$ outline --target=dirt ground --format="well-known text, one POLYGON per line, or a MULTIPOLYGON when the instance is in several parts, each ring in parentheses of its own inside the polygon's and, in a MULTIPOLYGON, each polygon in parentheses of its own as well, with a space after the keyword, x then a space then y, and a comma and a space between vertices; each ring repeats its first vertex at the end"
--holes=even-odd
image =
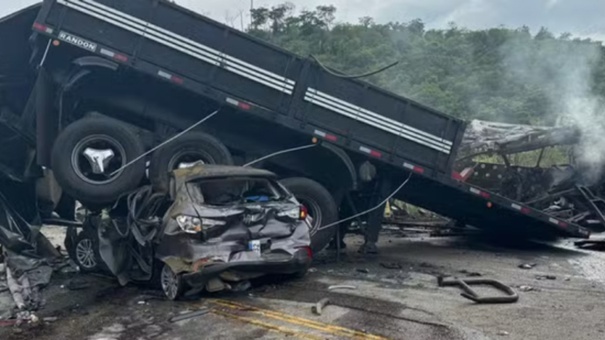
MULTIPOLYGON (((326 252, 317 256, 313 267, 306 277, 294 281, 271 277, 253 283, 252 290, 240 293, 203 294, 178 302, 165 301, 159 292, 136 286, 120 287, 110 278, 78 274, 55 275, 52 284, 45 291, 46 305, 37 315, 49 318, 35 326, 0 327, 0 339, 203 339, 280 339, 284 338, 327 339, 365 338, 380 339, 605 339, 605 253, 577 250, 567 242, 551 245, 531 243, 511 245, 495 245, 482 239, 456 237, 446 238, 402 238, 396 233, 384 233, 381 238, 379 255, 363 257, 355 252, 363 240, 358 236, 347 236, 348 249, 337 259, 335 252, 326 252), (499 280, 515 288, 520 296, 518 303, 493 305, 479 305, 461 297, 459 288, 438 288, 437 277, 441 275, 476 276, 499 280), (325 296, 331 301, 321 315, 312 314, 311 307, 325 296), (175 322, 170 319, 178 315, 186 316, 193 311, 207 313, 175 322), (330 285, 351 285, 356 289, 329 289, 330 285), (518 268, 523 264, 536 264, 532 269, 518 268)), ((45 232, 61 243, 60 229, 47 228, 45 232)), ((491 289, 481 287, 480 292, 487 294, 499 294, 491 289)), ((0 297, 0 309, 6 305, 5 292, 0 297)))

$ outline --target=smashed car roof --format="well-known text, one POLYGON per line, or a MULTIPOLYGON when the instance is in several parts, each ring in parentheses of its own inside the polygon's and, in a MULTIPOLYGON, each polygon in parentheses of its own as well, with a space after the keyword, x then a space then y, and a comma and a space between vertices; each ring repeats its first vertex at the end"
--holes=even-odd
POLYGON ((234 166, 200 164, 192 167, 174 170, 172 175, 176 178, 182 181, 188 181, 200 179, 205 179, 227 177, 276 177, 276 175, 269 171, 255 168, 234 166))

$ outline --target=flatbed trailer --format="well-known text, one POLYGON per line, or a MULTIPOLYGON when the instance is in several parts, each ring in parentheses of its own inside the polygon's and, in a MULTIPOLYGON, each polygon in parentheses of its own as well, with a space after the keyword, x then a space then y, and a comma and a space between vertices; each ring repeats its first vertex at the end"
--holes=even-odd
MULTIPOLYGON (((33 24, 34 37, 45 50, 40 52, 40 67, 62 54, 64 49, 76 50, 79 58, 91 56, 107 61, 111 67, 137 73, 232 108, 240 115, 255 117, 273 126, 316 139, 319 143, 335 146, 344 151, 357 167, 359 160, 368 160, 377 167, 380 178, 389 178, 395 187, 412 173, 409 182, 395 197, 473 226, 516 234, 589 237, 589 230, 556 218, 525 205, 464 182, 462 176, 452 170, 456 155, 465 130, 466 122, 362 81, 339 77, 312 60, 301 57, 174 4, 163 0, 45 0, 33 24)), ((41 141, 53 134, 38 127, 38 163, 44 165, 47 152, 40 147, 41 141)), ((38 122, 51 122, 41 108, 36 114, 38 122)), ((196 121, 202 116, 188 117, 189 121, 196 121)), ((167 122, 178 117, 164 117, 167 122)))

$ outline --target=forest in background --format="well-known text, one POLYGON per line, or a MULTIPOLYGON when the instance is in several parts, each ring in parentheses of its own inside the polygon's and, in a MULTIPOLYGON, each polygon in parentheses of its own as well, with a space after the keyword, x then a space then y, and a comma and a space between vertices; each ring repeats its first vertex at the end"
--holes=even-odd
POLYGON ((360 18, 358 23, 341 23, 335 21, 336 8, 332 6, 320 6, 312 10, 297 11, 292 4, 285 3, 271 8, 261 7, 251 10, 252 22, 247 32, 303 56, 312 55, 329 67, 350 74, 366 73, 399 60, 399 65, 365 79, 377 85, 463 119, 477 119, 524 124, 552 125, 566 119, 574 122, 605 118, 603 107, 605 95, 605 48, 601 43, 564 34, 556 36, 546 28, 532 33, 527 26, 514 29, 501 27, 479 30, 469 30, 452 23, 445 29, 427 29, 420 19, 405 22, 377 23, 370 17, 360 18))

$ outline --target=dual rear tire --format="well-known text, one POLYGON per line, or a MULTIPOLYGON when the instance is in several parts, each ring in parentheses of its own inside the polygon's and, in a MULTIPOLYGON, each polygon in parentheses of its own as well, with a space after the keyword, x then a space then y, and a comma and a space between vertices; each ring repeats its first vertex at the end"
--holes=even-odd
MULTIPOLYGON (((70 196, 88 205, 110 204, 122 195, 139 187, 144 178, 146 170, 146 158, 142 156, 146 150, 139 137, 132 128, 118 121, 101 117, 91 117, 82 119, 70 125, 60 133, 53 146, 51 164, 57 181, 70 196)), ((179 167, 190 166, 197 163, 232 165, 233 160, 229 151, 221 142, 209 135, 199 132, 190 132, 154 152, 150 159, 149 179, 156 190, 165 192, 168 188, 169 172, 179 167)))

